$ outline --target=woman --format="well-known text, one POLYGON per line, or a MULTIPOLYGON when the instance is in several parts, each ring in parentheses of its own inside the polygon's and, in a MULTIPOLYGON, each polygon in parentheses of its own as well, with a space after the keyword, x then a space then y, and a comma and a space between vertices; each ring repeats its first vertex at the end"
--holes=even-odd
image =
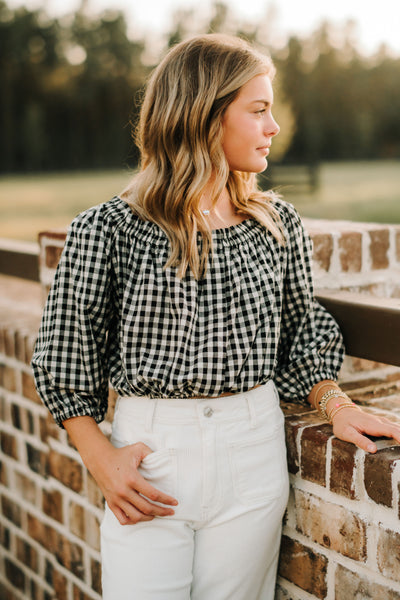
POLYGON ((400 428, 357 409, 335 383, 343 355, 342 339, 336 323, 312 298, 310 242, 293 207, 272 194, 259 192, 254 175, 265 170, 270 147, 280 128, 272 117, 274 68, 270 60, 237 38, 204 34, 172 48, 149 80, 138 129, 142 169, 122 196, 88 210, 73 221, 47 304, 33 362, 38 390, 57 422, 65 427, 108 502, 102 528, 103 592, 105 600, 225 600, 272 599, 274 592, 281 526, 288 491, 283 422, 278 397, 309 402, 333 423, 335 435, 373 453, 377 447, 364 434, 383 435, 400 440, 400 428), (108 380, 119 393, 111 443, 97 426, 107 410, 108 380))

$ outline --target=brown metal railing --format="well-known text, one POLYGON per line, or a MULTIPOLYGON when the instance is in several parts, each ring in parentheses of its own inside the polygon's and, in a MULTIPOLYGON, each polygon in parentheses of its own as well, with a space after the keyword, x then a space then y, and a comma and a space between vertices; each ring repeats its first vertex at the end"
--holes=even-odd
POLYGON ((321 291, 317 292, 317 299, 335 318, 339 324, 345 340, 346 351, 348 355, 393 365, 400 366, 400 299, 379 298, 363 294, 331 290, 321 291))
POLYGON ((4 238, 0 238, 0 274, 13 276, 33 281, 39 281, 39 264, 38 260, 39 248, 38 244, 30 242, 22 242, 4 238))

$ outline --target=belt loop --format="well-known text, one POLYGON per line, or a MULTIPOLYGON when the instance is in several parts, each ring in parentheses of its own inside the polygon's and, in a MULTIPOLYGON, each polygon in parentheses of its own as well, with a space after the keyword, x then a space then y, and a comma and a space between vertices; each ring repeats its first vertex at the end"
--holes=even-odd
POLYGON ((249 392, 246 396, 250 419, 250 428, 255 428, 256 426, 257 417, 253 400, 251 396, 251 392, 249 392))
POLYGON ((156 399, 148 399, 148 404, 146 412, 145 421, 145 431, 148 433, 152 433, 154 415, 156 407, 157 401, 156 399))

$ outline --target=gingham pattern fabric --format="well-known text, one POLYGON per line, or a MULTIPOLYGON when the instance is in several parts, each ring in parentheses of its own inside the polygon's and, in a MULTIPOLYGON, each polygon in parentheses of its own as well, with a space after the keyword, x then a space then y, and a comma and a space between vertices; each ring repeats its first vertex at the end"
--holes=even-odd
POLYGON ((314 384, 323 379, 335 379, 343 358, 343 342, 336 323, 324 309, 314 301, 311 268, 311 243, 294 208, 288 203, 277 201, 276 206, 281 216, 287 241, 286 246, 280 246, 268 231, 253 219, 213 232, 214 252, 205 278, 197 282, 190 273, 183 279, 177 278, 175 268, 163 269, 169 252, 167 236, 154 223, 140 221, 123 200, 116 198, 80 214, 71 224, 65 246, 47 302, 32 362, 38 391, 58 423, 73 416, 90 415, 100 422, 106 413, 109 381, 118 394, 170 398, 217 396, 225 392, 242 392, 273 378, 282 397, 302 402, 314 384))

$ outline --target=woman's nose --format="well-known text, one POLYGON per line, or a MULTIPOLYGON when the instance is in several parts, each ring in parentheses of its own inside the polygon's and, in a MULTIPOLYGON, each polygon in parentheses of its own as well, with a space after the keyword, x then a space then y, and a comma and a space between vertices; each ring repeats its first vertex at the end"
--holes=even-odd
POLYGON ((272 137, 277 135, 280 131, 280 128, 278 124, 272 116, 271 115, 271 119, 268 125, 268 130, 269 128, 268 135, 272 137))

